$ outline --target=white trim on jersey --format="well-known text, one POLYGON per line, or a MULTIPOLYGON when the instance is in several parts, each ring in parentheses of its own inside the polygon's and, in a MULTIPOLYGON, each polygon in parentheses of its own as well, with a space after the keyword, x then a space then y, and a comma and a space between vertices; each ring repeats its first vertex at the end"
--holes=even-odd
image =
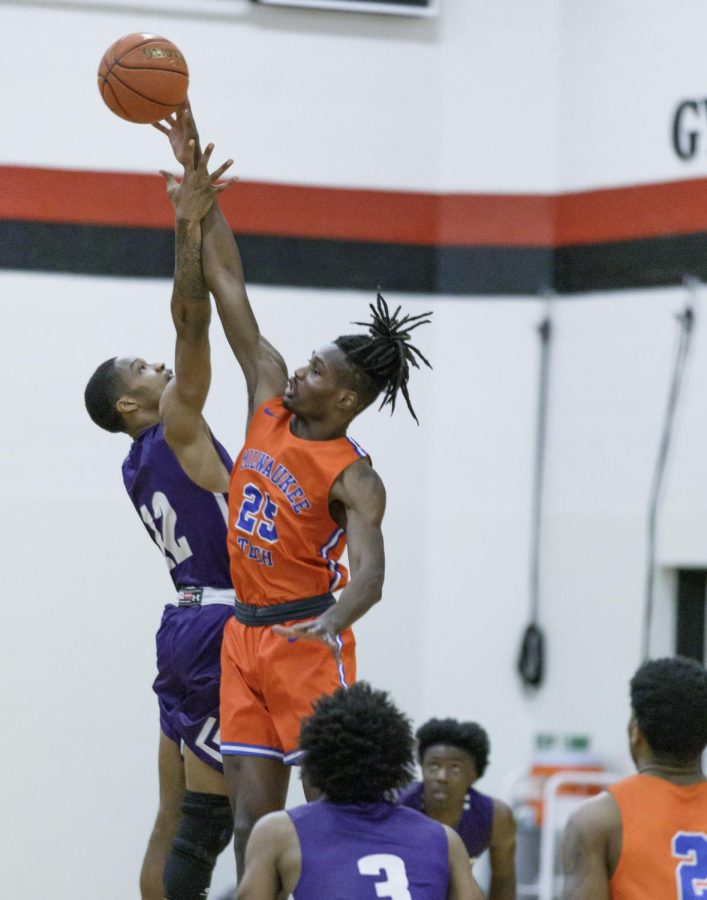
POLYGON ((260 747, 253 745, 246 745, 235 743, 227 743, 221 742, 221 751, 222 755, 239 755, 272 758, 282 761, 284 758, 284 752, 273 748, 260 747))
POLYGON ((220 763, 222 762, 222 756, 214 746, 208 742, 211 741, 218 746, 220 743, 220 730, 217 726, 217 719, 211 715, 205 722, 196 740, 196 746, 220 763))
POLYGON ((213 495, 222 514, 225 522, 228 528, 229 520, 229 514, 228 503, 225 495, 214 491, 213 495))
POLYGON ((343 641, 340 634, 336 634, 336 641, 338 649, 337 664, 340 682, 343 687, 348 688, 349 686, 347 682, 344 667, 341 658, 341 653, 343 649, 343 641))
POLYGON ((320 550, 320 554, 327 564, 327 568, 330 574, 330 581, 329 590, 332 591, 336 590, 342 577, 339 561, 334 559, 329 559, 329 554, 336 546, 344 533, 344 529, 339 527, 333 532, 327 543, 322 546, 320 550))
POLYGON ((296 750, 288 753, 284 755, 283 760, 284 765, 294 765, 299 764, 304 754, 302 750, 296 750))
POLYGON ((351 437, 347 435, 346 437, 349 442, 357 453, 361 458, 369 457, 369 455, 361 445, 351 437))

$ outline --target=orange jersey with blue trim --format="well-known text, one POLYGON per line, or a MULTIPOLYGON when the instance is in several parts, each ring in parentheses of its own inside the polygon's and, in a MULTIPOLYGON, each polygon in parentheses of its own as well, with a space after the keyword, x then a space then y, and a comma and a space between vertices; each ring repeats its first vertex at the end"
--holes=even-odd
POLYGON ((707 896, 707 782, 690 785, 677 785, 657 777, 641 774, 623 780, 607 788, 619 807, 622 824, 622 844, 620 858, 610 882, 611 900, 696 900, 707 896))
POLYGON ((282 398, 274 398, 261 405, 255 412, 248 427, 245 444, 235 463, 230 480, 228 545, 232 581, 240 602, 261 606, 319 595, 345 587, 349 574, 340 561, 346 545, 345 531, 332 518, 329 511, 329 494, 333 483, 345 468, 362 458, 368 459, 366 452, 351 438, 345 437, 324 441, 306 440, 293 435, 290 429, 292 414, 283 406, 282 398))

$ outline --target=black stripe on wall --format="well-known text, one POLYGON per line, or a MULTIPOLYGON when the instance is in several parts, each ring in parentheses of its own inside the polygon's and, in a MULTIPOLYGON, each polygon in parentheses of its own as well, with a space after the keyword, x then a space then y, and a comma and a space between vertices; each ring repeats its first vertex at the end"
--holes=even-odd
POLYGON ((676 654, 692 658, 704 664, 705 660, 705 624, 707 571, 700 569, 678 570, 676 636, 676 654))
MULTIPOLYGON (((388 290, 413 293, 488 294, 524 294, 548 285, 553 251, 540 248, 462 248, 246 235, 237 237, 248 282, 288 286, 374 290, 379 285, 388 290)), ((172 230, 0 221, 0 269, 65 272, 121 277, 172 277, 174 261, 174 242, 172 230)))
POLYGON ((557 248, 555 255, 554 288, 559 293, 567 293, 661 286, 681 283, 686 274, 705 280, 707 276, 707 232, 693 234, 557 248))
MULTIPOLYGON (((374 289, 379 285, 389 291, 459 295, 533 294, 550 287, 560 294, 679 284, 687 273, 707 281, 707 233, 557 248, 519 247, 448 247, 255 235, 238 237, 248 282, 299 287, 374 289)), ((172 230, 44 223, 0 220, 0 269, 61 272, 119 277, 172 277, 175 248, 172 230)))

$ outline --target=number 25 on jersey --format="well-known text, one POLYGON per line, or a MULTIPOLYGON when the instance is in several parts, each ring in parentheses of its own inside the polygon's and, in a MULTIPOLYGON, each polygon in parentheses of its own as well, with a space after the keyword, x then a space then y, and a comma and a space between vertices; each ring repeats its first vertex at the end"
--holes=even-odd
POLYGON ((252 483, 244 485, 243 494, 243 499, 235 525, 238 530, 272 544, 279 540, 275 523, 275 518, 278 512, 278 508, 267 493, 264 493, 252 483))

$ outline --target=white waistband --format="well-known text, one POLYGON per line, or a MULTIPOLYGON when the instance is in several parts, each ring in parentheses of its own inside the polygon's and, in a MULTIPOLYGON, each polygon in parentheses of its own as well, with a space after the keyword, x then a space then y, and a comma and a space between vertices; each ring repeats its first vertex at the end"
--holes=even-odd
MULTIPOLYGON (((220 604, 233 605, 235 601, 235 593, 234 589, 222 588, 202 587, 201 589, 201 605, 220 604)), ((177 603, 182 598, 182 595, 179 591, 176 596, 177 603)))

